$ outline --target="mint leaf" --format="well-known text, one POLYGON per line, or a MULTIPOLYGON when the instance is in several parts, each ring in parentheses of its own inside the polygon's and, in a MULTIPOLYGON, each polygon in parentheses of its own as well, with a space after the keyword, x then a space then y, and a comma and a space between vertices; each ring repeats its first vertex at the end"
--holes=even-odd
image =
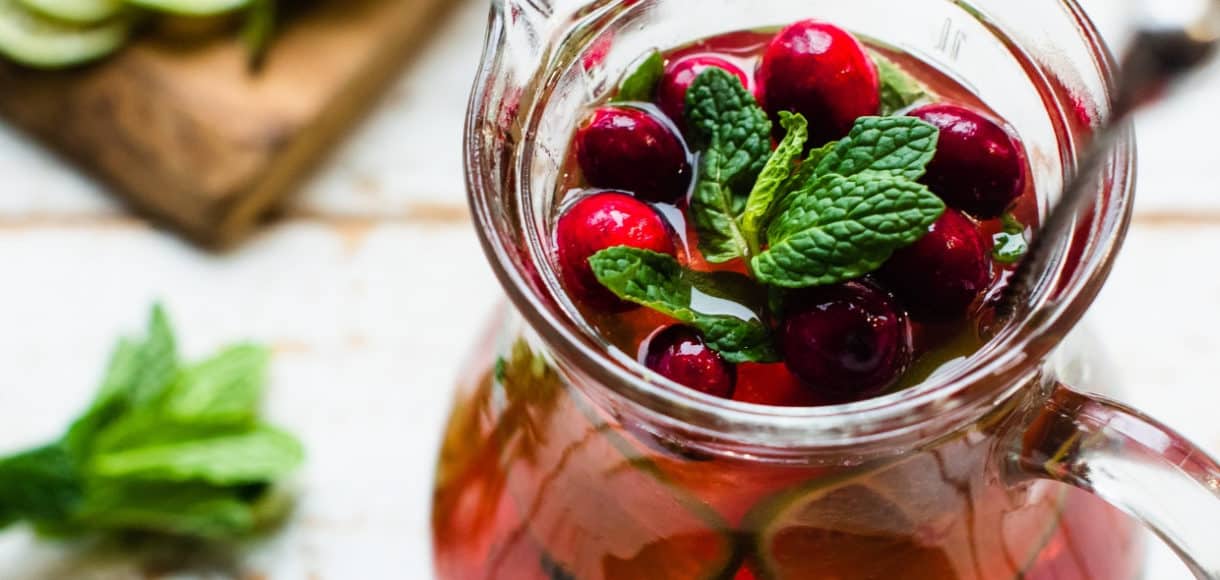
POLYGON ((241 36, 246 48, 248 68, 252 71, 258 71, 264 64, 268 50, 276 31, 277 17, 277 6, 278 0, 249 0, 241 32, 241 36))
POLYGON ((150 444, 165 444, 211 437, 221 434, 245 430, 255 426, 270 355, 265 348, 252 345, 238 345, 227 349, 208 360, 182 370, 161 397, 141 407, 132 409, 113 422, 93 439, 95 451, 110 452, 150 444))
POLYGON ((178 360, 174 333, 167 315, 162 306, 156 305, 153 310, 148 327, 148 336, 140 351, 137 361, 139 370, 129 388, 127 396, 132 406, 140 406, 158 397, 169 384, 177 372, 178 360))
POLYGON ((930 95, 925 86, 891 60, 886 57, 874 52, 872 56, 878 70, 880 86, 881 106, 881 114, 885 116, 891 115, 908 108, 922 101, 930 99, 930 95))
POLYGON ((710 68, 698 76, 687 93, 687 120, 694 146, 701 151, 698 180, 692 199, 691 213, 700 241, 700 249, 710 263, 723 263, 749 255, 750 247, 738 221, 738 217, 744 208, 746 196, 737 192, 750 186, 771 155, 771 123, 766 113, 756 102, 737 77, 719 68, 710 68))
POLYGON ((1025 226, 1018 221, 1012 214, 1005 214, 1003 220, 1004 227, 1002 231, 994 235, 993 259, 998 262, 1004 264, 1013 264, 1019 262, 1028 251, 1028 242, 1025 236, 1025 226))
POLYGON ((271 354, 264 348, 254 345, 238 345, 227 349, 206 361, 188 368, 181 373, 165 402, 165 413, 181 421, 210 424, 250 425, 256 418, 271 354))
POLYGON ((785 112, 780 112, 781 124, 786 131, 786 136, 773 153, 760 174, 747 200, 745 210, 741 219, 741 229, 750 247, 751 255, 757 254, 761 245, 761 232, 775 202, 783 192, 783 188, 793 174, 796 164, 802 153, 808 137, 808 122, 802 115, 785 112))
POLYGON ((99 477, 165 481, 198 481, 218 485, 228 485, 274 481, 292 472, 303 461, 303 450, 295 437, 265 426, 249 432, 101 454, 93 458, 89 466, 91 473, 99 477))
POLYGON ((233 347, 202 363, 180 369, 173 333, 165 312, 158 306, 153 312, 145 340, 122 340, 115 350, 93 403, 56 443, 0 460, 0 527, 27 519, 39 533, 66 537, 96 531, 138 530, 224 540, 253 532, 286 509, 285 496, 267 493, 277 481, 301 464, 303 453, 300 443, 290 435, 259 423, 257 411, 268 359, 267 350, 249 344, 233 347))
POLYGON ((0 526, 20 518, 38 521, 59 521, 69 517, 84 495, 77 468, 76 458, 66 445, 52 444, 0 460, 0 513, 7 522, 0 522, 0 526))
MULTIPOLYGON (((650 308, 695 327, 702 332, 710 347, 717 351, 728 361, 733 363, 754 362, 773 362, 778 360, 768 328, 754 312, 749 319, 728 315, 700 312, 694 301, 697 294, 727 298, 726 294, 734 294, 726 285, 710 285, 711 275, 694 273, 685 269, 670 255, 624 246, 602 250, 590 258, 590 265, 601 283, 621 298, 650 308)), ((731 301, 741 303, 740 298, 731 301)))
POLYGON ((228 539, 251 533, 257 525, 255 508, 240 487, 222 487, 200 484, 174 484, 109 480, 91 481, 89 498, 81 507, 78 518, 94 529, 121 531, 136 530, 212 539, 228 539))
POLYGON ((654 49, 641 59, 631 71, 624 77, 612 102, 650 102, 654 100, 657 86, 663 75, 665 65, 664 58, 660 51, 654 49))
POLYGON ((143 344, 123 338, 113 352, 99 392, 89 410, 70 427, 65 439, 69 446, 82 454, 88 450, 83 448, 92 442, 97 433, 121 416, 128 406, 128 390, 138 380, 143 344))
POLYGON ((848 176, 863 172, 877 172, 913 180, 922 177, 935 153, 940 131, 934 126, 913 117, 863 117, 857 120, 848 137, 842 140, 818 164, 817 171, 818 175, 835 174, 848 176))
POLYGON ((177 350, 172 328, 167 315, 161 305, 155 305, 148 321, 147 337, 142 341, 122 340, 114 351, 98 393, 86 413, 74 422, 65 436, 65 441, 75 452, 85 454, 97 434, 134 409, 146 406, 163 394, 178 372, 177 350))
POLYGON ((921 184, 882 173, 866 172, 848 176, 825 174, 803 189, 787 196, 780 205, 779 213, 768 229, 769 248, 751 261, 751 268, 761 283, 787 288, 797 288, 835 284, 862 276, 879 268, 895 250, 918 241, 944 212, 944 203, 921 184))

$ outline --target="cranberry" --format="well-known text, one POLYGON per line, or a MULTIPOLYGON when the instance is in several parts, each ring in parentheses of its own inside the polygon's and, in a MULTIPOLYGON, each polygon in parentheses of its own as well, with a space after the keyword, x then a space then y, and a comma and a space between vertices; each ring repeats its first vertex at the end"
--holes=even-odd
POLYGON ((991 283, 992 263, 988 246, 978 228, 971 220, 956 210, 949 209, 930 229, 928 234, 915 244, 897 251, 881 270, 880 276, 908 309, 912 317, 919 321, 942 321, 962 316, 991 283))
POLYGON ((880 106, 879 78, 876 66, 857 39, 842 29, 824 22, 808 20, 791 25, 780 32, 766 49, 757 76, 760 94, 766 108, 778 125, 778 112, 789 111, 803 114, 810 122, 810 142, 815 146, 840 138, 849 133, 857 118, 878 113, 880 106))
POLYGON ((577 157, 588 183, 595 187, 630 191, 645 200, 672 203, 684 197, 690 184, 692 172, 686 148, 674 129, 653 115, 642 109, 627 107, 604 107, 595 111, 578 130, 575 140, 577 157))
POLYGON ((833 399, 861 400, 881 393, 905 371, 912 359, 912 343, 910 325, 906 315, 898 309, 889 295, 865 283, 851 282, 840 285, 808 289, 789 297, 779 335, 780 348, 791 371, 814 389, 833 399))
POLYGON ((1025 159, 1022 145, 996 122, 972 110, 953 104, 935 104, 917 108, 909 114, 935 126, 940 130, 938 149, 923 180, 932 190, 943 198, 949 206, 981 219, 992 219, 1000 216, 1026 188, 1025 159))
POLYGON ((706 394, 724 398, 732 397, 736 380, 734 367, 708 346, 699 332, 686 326, 674 325, 660 331, 648 341, 645 362, 647 367, 673 381, 706 394))
POLYGON ((709 68, 720 68, 738 77, 744 86, 749 87, 749 80, 747 74, 734 64, 718 56, 703 54, 690 56, 668 63, 658 88, 657 103, 661 110, 680 126, 684 126, 686 96, 690 87, 698 76, 709 68))
POLYGON ((589 305, 611 311, 626 311, 635 307, 620 299, 599 283, 588 261, 592 255, 606 248, 624 245, 674 255, 676 251, 671 228, 652 207, 622 192, 601 192, 580 199, 559 218, 556 230, 557 257, 562 278, 570 294, 589 305))
POLYGON ((738 380, 733 399, 740 402, 780 407, 815 407, 830 404, 827 400, 808 387, 783 364, 763 364, 749 363, 738 366, 738 380))

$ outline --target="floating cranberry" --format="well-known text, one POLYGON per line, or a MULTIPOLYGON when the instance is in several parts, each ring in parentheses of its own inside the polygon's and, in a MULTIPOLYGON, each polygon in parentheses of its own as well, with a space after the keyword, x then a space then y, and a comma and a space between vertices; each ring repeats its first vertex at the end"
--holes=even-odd
POLYGON ((923 181, 950 206, 980 219, 998 218, 1024 191, 1026 186, 1025 157, 1022 144, 994 121, 970 109, 953 104, 933 104, 916 109, 909 114, 941 129, 938 148, 923 181))
POLYGON ((880 394, 906 370, 912 359, 912 345, 910 325, 906 315, 897 308, 889 295, 865 283, 850 282, 841 285, 804 290, 789 298, 779 336, 780 347, 789 369, 812 388, 826 394, 829 399, 861 400, 880 394))
POLYGON ((690 56, 671 62, 666 68, 658 88, 657 103, 661 110, 680 126, 684 126, 686 96, 690 87, 698 76, 709 68, 720 68, 739 78, 744 87, 749 87, 749 79, 746 73, 737 66, 721 57, 707 54, 699 54, 690 56))
POLYGON ((631 107, 604 107, 595 111, 577 131, 575 145, 578 160, 588 183, 595 187, 628 191, 645 200, 672 203, 684 197, 689 187, 692 172, 685 146, 673 128, 645 110, 631 107))
POLYGON ((888 288, 894 292, 915 320, 923 322, 943 321, 963 316, 967 310, 986 289, 992 279, 992 263, 988 246, 978 228, 971 220, 956 210, 949 209, 930 229, 928 234, 915 244, 897 251, 879 273, 888 288))
POLYGON ((783 364, 766 364, 747 363, 738 366, 737 376, 738 380, 733 399, 740 402, 781 407, 814 407, 832 404, 827 399, 808 387, 783 364))
POLYGON ((592 255, 604 249, 617 246, 629 246, 674 255, 676 251, 671 228, 661 216, 649 205, 621 192, 601 192, 582 198, 564 213, 558 221, 555 238, 559 268, 568 292, 578 300, 595 307, 611 311, 626 311, 635 307, 631 304, 621 300, 598 282, 588 261, 592 255))
POLYGON ((674 325, 660 331, 648 341, 645 363, 648 368, 673 381, 700 392, 723 398, 732 398, 736 379, 734 367, 723 359, 719 353, 709 347, 699 332, 686 326, 674 325))
POLYGON ((810 143, 815 146, 846 136, 858 117, 877 114, 880 107, 879 79, 876 66, 857 39, 843 29, 821 21, 807 20, 791 25, 780 32, 766 49, 757 76, 759 91, 765 107, 778 126, 779 111, 790 111, 803 114, 810 123, 810 143))

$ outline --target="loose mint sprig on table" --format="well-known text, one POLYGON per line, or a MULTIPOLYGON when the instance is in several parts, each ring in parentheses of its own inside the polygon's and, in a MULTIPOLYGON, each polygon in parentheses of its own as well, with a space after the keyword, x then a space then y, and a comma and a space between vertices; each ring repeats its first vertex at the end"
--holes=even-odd
POLYGON ((0 460, 0 528, 25 520, 43 533, 71 536, 96 532, 137 531, 219 540, 238 539, 279 521, 291 505, 278 483, 302 464, 303 450, 297 438, 262 421, 258 412, 270 353, 256 345, 235 345, 198 364, 186 364, 179 358, 173 333, 163 309, 153 310, 146 338, 119 342, 94 401, 58 441, 0 460))
MULTIPOLYGON (((771 151, 771 120, 738 78, 716 67, 699 74, 688 92, 686 109, 691 145, 699 155, 698 178, 688 211, 699 237, 699 249, 709 263, 746 262, 759 296, 774 296, 776 291, 837 284, 864 276, 880 268, 896 251, 921 239, 947 209, 941 200, 919 181, 935 153, 939 132, 934 126, 912 117, 861 117, 846 138, 806 152, 809 121, 799 114, 781 113, 780 122, 786 137, 771 151)), ((595 254, 589 262, 598 281, 622 299, 646 306, 701 330, 711 347, 731 362, 771 362, 779 359, 761 306, 751 320, 700 311, 692 298, 695 292, 714 293, 714 279, 684 268, 672 256, 626 247, 614 247, 595 254)), ((900 92, 904 102, 923 94, 913 89, 900 92)), ((901 80, 902 71, 895 66, 886 76, 901 80)))

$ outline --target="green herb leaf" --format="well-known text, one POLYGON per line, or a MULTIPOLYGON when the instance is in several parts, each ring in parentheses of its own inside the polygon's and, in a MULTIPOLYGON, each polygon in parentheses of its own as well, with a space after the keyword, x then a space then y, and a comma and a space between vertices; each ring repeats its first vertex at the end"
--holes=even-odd
POLYGON ((698 76, 687 93, 687 120, 695 148, 702 151, 697 184, 692 198, 691 214, 699 236, 701 250, 708 262, 721 263, 748 256, 750 248, 737 218, 744 209, 747 195, 739 194, 738 190, 749 188, 770 157, 771 124, 767 115, 737 77, 719 68, 710 68, 698 76))
POLYGON ((178 372, 176 345, 171 324, 163 308, 158 305, 153 308, 148 325, 148 337, 142 341, 122 340, 113 353, 99 391, 87 412, 73 423, 65 437, 66 444, 79 454, 87 454, 97 435, 134 409, 146 406, 152 401, 162 396, 178 372))
POLYGON ((0 460, 0 520, 9 520, 0 524, 7 524, 18 518, 24 518, 36 521, 55 521, 67 518, 81 501, 83 494, 75 457, 66 445, 52 444, 0 460))
POLYGON ((751 255, 757 254, 761 245, 761 234, 775 202, 783 192, 783 188, 792 175, 808 138, 808 122, 802 115, 785 112, 780 112, 781 124, 787 133, 762 170, 748 198, 741 220, 741 229, 750 247, 751 255))
POLYGON ((246 12, 241 35, 247 51, 248 68, 254 71, 260 70, 265 61, 268 50, 275 35, 277 19, 277 0, 250 0, 246 12))
POLYGON ((886 116, 894 114, 918 103, 930 99, 930 94, 925 86, 888 58, 873 52, 872 56, 878 70, 880 85, 881 107, 881 114, 886 116))
MULTIPOLYGON (((697 296, 723 297, 727 294, 739 294, 725 285, 711 285, 712 277, 687 271, 672 256, 635 248, 620 246, 601 251, 590 258, 591 267, 601 283, 621 298, 650 308, 693 326, 702 332, 710 347, 717 351, 730 363, 778 361, 768 328, 754 312, 751 319, 728 315, 701 312, 695 302, 697 296)), ((731 300, 742 304, 742 298, 731 300)))
POLYGON ((884 173, 864 172, 849 176, 823 175, 803 189, 787 196, 780 205, 779 213, 768 229, 769 249, 751 260, 752 269, 759 281, 766 284, 788 288, 797 288, 835 284, 859 277, 876 270, 898 249, 919 240, 945 211, 943 202, 922 185, 884 173))
POLYGON ((188 368, 182 372, 165 402, 165 412, 179 421, 208 424, 222 424, 240 426, 252 424, 256 418, 263 391, 270 355, 264 347, 248 344, 230 347, 207 361, 188 368))
POLYGON ((650 102, 654 100, 655 95, 658 84, 664 74, 665 62, 661 52, 654 49, 641 59, 631 72, 626 75, 620 84, 618 92, 612 100, 614 102, 650 102))
POLYGON ((940 131, 934 126, 912 117, 864 117, 857 120, 849 136, 841 141, 818 164, 817 171, 819 175, 835 174, 849 176, 864 172, 876 172, 913 180, 922 177, 935 153, 940 131))
POLYGON ((298 467, 303 459, 303 450, 296 438, 267 426, 249 432, 166 445, 158 445, 97 455, 90 464, 91 473, 101 477, 167 481, 199 481, 221 486, 273 481, 286 475, 298 467))
POLYGON ((138 530, 226 540, 255 531, 259 525, 286 509, 283 495, 269 501, 267 490, 302 462, 301 444, 292 436, 259 423, 257 410, 268 360, 267 350, 251 345, 235 346, 204 362, 180 369, 172 330, 165 312, 159 306, 153 310, 146 339, 121 341, 113 354, 98 393, 87 412, 73 424, 59 442, 0 460, 0 527, 22 519, 29 520, 40 533, 69 536, 100 530, 138 530))
POLYGON ((173 534, 181 536, 216 539, 230 539, 251 533, 257 526, 254 507, 240 487, 220 487, 203 484, 171 484, 156 482, 138 482, 119 480, 101 480, 91 482, 89 498, 81 507, 78 519, 87 522, 92 529, 120 531, 135 530, 173 534))
POLYGON ((1005 214, 1003 221, 1004 226, 1003 231, 994 235, 993 259, 1002 264, 1013 264, 1019 262, 1028 251, 1028 242, 1025 236, 1025 226, 1018 221, 1012 214, 1005 214))
POLYGON ((148 336, 140 351, 137 361, 139 370, 129 388, 127 397, 131 405, 136 406, 142 405, 159 397, 170 384, 178 371, 178 357, 174 333, 168 317, 162 306, 158 305, 153 309, 148 328, 148 336))

